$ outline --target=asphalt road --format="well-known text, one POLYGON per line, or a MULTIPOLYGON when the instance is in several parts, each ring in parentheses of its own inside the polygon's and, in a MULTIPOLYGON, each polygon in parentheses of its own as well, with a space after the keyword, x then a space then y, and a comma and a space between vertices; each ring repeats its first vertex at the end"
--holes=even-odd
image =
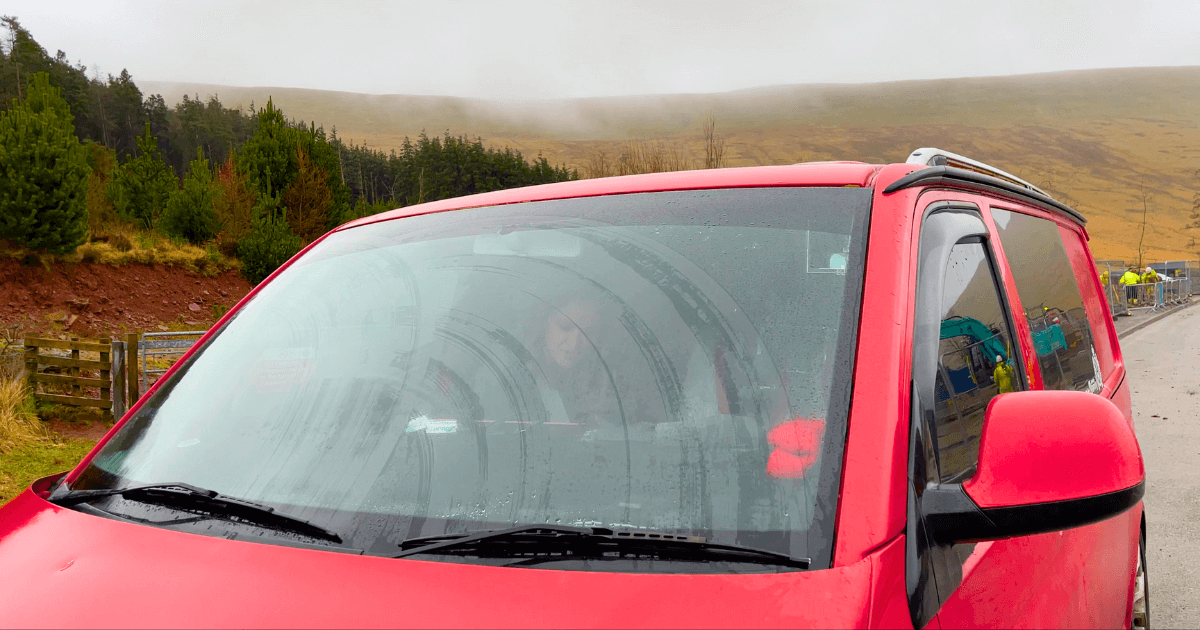
POLYGON ((1131 387, 1136 429, 1146 463, 1148 481, 1145 499, 1148 528, 1148 575, 1150 582, 1150 626, 1164 628, 1200 628, 1200 306, 1182 310, 1123 337, 1121 341, 1131 387))

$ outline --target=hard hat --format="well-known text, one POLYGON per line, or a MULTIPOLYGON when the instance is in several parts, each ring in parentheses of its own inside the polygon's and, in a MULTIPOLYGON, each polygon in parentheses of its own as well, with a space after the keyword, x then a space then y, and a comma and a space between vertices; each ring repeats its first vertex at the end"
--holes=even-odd
POLYGON ((1146 269, 1146 271, 1153 271, 1152 267, 1151 266, 1147 266, 1146 269))
POLYGON ((1001 355, 996 355, 996 362, 998 363, 1003 361, 1001 360, 1003 360, 1001 355))

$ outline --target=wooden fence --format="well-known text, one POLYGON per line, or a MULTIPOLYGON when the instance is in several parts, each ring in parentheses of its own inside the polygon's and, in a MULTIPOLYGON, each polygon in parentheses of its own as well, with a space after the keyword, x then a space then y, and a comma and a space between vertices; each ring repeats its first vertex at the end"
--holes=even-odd
POLYGON ((162 333, 130 333, 120 340, 101 339, 92 341, 78 339, 64 340, 30 337, 24 340, 24 358, 30 386, 37 400, 56 404, 94 408, 109 416, 119 418, 139 397, 152 381, 167 370, 164 366, 147 364, 147 356, 154 356, 161 361, 166 356, 178 357, 190 349, 205 331, 183 331, 162 333), (99 355, 99 360, 81 358, 80 352, 99 355), (139 381, 139 354, 142 362, 139 381))
POLYGON ((95 408, 111 417, 114 409, 112 373, 113 367, 111 340, 106 338, 95 341, 63 340, 28 337, 24 341, 25 353, 24 357, 30 385, 36 400, 51 403, 95 408), (99 360, 81 359, 80 352, 99 354, 99 360), (42 354, 43 350, 69 351, 69 357, 63 352, 52 354, 42 354), (86 390, 98 390, 99 398, 90 396, 86 390), (38 383, 46 386, 47 391, 39 391, 38 383), (83 376, 84 371, 97 376, 83 376))

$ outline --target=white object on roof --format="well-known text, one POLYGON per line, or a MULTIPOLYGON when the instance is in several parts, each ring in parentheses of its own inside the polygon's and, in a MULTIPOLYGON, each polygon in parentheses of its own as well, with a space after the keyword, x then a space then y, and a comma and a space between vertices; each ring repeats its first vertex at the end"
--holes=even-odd
POLYGON ((946 166, 974 171, 981 174, 999 178, 1037 192, 1049 197, 1050 195, 1038 187, 1029 182, 1009 173, 981 162, 947 151, 930 147, 914 150, 905 163, 932 166, 946 166))

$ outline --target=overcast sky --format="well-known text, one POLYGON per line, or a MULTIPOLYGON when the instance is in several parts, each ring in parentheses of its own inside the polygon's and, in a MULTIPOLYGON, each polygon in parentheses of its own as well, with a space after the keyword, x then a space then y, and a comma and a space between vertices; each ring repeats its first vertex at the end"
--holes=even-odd
POLYGON ((52 55, 61 48, 71 60, 110 74, 127 67, 135 79, 247 86, 296 87, 382 94, 452 95, 502 99, 560 98, 660 93, 715 92, 779 84, 844 83, 1012 74, 1107 67, 1200 65, 1200 0, 1147 0, 921 1, 903 0, 683 1, 623 0, 577 1, 428 0, 421 2, 327 2, 259 0, 145 1, 5 0, 0 12, 15 16, 52 55))

